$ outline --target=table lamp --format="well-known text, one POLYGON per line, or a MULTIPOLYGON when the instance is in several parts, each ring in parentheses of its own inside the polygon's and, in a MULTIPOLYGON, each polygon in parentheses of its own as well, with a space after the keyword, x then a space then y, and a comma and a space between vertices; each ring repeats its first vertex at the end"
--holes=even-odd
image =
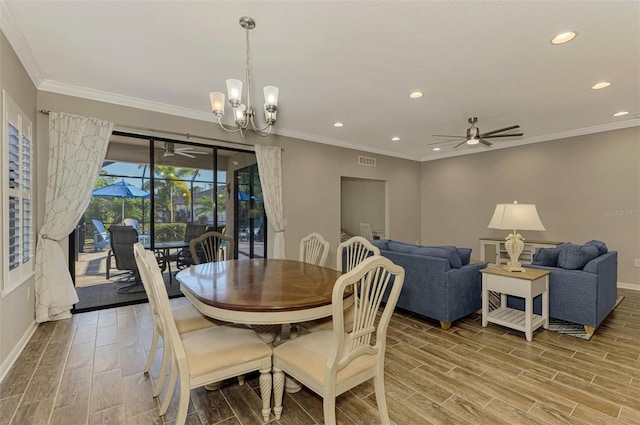
POLYGON ((510 258, 505 269, 512 272, 521 272, 525 271, 518 259, 524 248, 524 239, 515 229, 528 230, 544 231, 545 229, 538 215, 535 204, 518 204, 517 200, 511 204, 499 204, 497 205, 488 227, 492 229, 509 230, 513 229, 513 233, 508 235, 505 242, 505 247, 510 258))

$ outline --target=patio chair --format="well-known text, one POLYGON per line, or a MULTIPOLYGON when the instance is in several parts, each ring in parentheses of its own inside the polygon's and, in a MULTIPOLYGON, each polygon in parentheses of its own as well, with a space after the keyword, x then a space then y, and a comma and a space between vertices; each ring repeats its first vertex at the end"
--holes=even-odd
POLYGON ((148 244, 149 242, 149 233, 141 234, 139 227, 139 223, 137 219, 130 218, 126 218, 123 222, 123 225, 128 226, 130 226, 134 228, 138 234, 138 238, 140 243, 144 244, 148 244))
POLYGON ((111 225, 110 230, 111 250, 114 256, 116 269, 127 272, 124 276, 120 278, 120 282, 133 282, 130 284, 117 290, 118 293, 123 293, 142 292, 144 291, 135 259, 134 254, 133 245, 138 242, 138 235, 134 228, 130 226, 123 226, 111 225))
POLYGON ((384 364, 387 328, 402 288, 405 271, 385 257, 375 256, 365 260, 349 272, 337 279, 332 292, 333 326, 331 330, 304 335, 277 346, 273 351, 274 412, 276 420, 281 419, 285 373, 289 375, 323 398, 324 424, 336 424, 336 397, 373 378, 376 399, 381 424, 390 424, 384 385, 384 364), (352 291, 354 299, 353 307, 355 319, 350 327, 344 323, 344 294, 352 291), (388 292, 389 296, 380 316, 378 314, 384 295, 388 292))
MULTIPOLYGON (((162 269, 168 268, 170 283, 172 283, 172 275, 171 262, 175 262, 178 270, 185 268, 192 264, 193 264, 191 257, 191 252, 189 248, 184 248, 173 254, 167 254, 164 258, 162 269)), ((185 230, 184 242, 189 243, 195 238, 205 233, 207 228, 206 224, 187 223, 185 230)))
POLYGON ((93 235, 94 247, 94 252, 96 252, 103 249, 110 244, 109 233, 105 229, 103 222, 100 220, 92 219, 92 223, 94 227, 93 235))

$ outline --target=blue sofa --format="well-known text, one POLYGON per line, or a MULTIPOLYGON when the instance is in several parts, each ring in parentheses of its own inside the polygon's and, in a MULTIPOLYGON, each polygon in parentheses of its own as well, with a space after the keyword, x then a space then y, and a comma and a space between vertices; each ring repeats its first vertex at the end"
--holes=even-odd
MULTIPOLYGON (((534 255, 532 264, 525 267, 547 270, 551 271, 549 282, 549 317, 583 325, 587 333, 592 334, 614 307, 617 297, 617 252, 608 250, 603 242, 593 240, 581 245, 566 243, 554 248, 544 248, 537 251, 534 255)), ((524 310, 524 299, 509 296, 507 303, 509 307, 524 310)), ((541 314, 541 295, 534 300, 534 313, 541 314)))
POLYGON ((452 246, 434 247, 418 246, 390 240, 375 240, 371 242, 380 249, 381 254, 405 269, 404 284, 396 307, 439 321, 442 329, 448 329, 452 322, 481 309, 481 275, 480 270, 486 267, 486 263, 469 264, 471 252, 470 248, 457 248, 452 246))

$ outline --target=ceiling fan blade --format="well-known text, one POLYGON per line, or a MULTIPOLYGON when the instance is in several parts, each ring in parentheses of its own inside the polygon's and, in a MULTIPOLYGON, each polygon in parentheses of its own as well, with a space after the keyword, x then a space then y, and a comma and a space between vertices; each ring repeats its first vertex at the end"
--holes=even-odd
POLYGON ((456 135, 458 136, 450 135, 442 135, 434 134, 431 136, 436 137, 445 137, 458 138, 462 138, 466 136, 462 136, 456 135))
POLYGON ((493 146, 492 145, 492 143, 483 139, 480 139, 479 142, 481 144, 487 147, 493 146))
POLYGON ((483 137, 498 133, 515 129, 519 128, 519 125, 515 125, 513 126, 507 127, 500 129, 491 131, 481 134, 480 133, 480 137, 483 137))
POLYGON ((182 151, 176 151, 176 154, 184 156, 190 158, 196 158, 195 156, 182 151))
POLYGON ((194 148, 179 148, 174 151, 178 152, 182 152, 192 154, 207 154, 207 152, 195 150, 192 149, 194 148))
MULTIPOLYGON (((427 144, 430 146, 433 145, 437 145, 447 143, 455 142, 457 140, 453 139, 455 140, 450 140, 440 141, 427 144)), ((458 140, 466 139, 467 138, 461 137, 459 137, 458 140)))
POLYGON ((497 135, 483 136, 481 137, 488 138, 493 138, 512 137, 516 137, 523 136, 523 133, 515 133, 513 134, 507 134, 497 135))
POLYGON ((465 145, 467 141, 465 140, 453 147, 453 149, 456 149, 463 145, 465 145))

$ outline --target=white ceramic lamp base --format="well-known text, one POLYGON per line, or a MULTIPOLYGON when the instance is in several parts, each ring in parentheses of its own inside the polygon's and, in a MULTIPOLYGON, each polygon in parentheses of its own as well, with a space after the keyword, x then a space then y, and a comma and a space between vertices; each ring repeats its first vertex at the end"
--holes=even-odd
POLYGON ((509 254, 510 260, 505 267, 506 271, 517 272, 524 272, 525 270, 521 265, 521 264, 518 260, 524 248, 524 238, 514 230, 512 234, 508 235, 506 239, 505 246, 507 253, 509 254))

